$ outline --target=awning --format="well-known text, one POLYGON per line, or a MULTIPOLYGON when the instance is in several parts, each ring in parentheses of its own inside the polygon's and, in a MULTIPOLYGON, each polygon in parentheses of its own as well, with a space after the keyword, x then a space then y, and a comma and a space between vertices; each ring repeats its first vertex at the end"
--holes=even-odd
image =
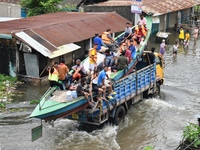
POLYGON ((77 45, 72 43, 63 45, 58 47, 57 47, 49 42, 47 40, 43 39, 41 41, 43 40, 43 45, 24 32, 23 31, 21 32, 16 33, 16 35, 20 40, 26 44, 28 44, 30 47, 35 49, 35 50, 39 52, 43 55, 50 58, 50 59, 66 54, 74 51, 80 48, 81 48, 81 47, 77 45), (54 47, 55 50, 54 51, 50 51, 47 47, 46 48, 44 42, 48 43, 53 47, 54 47))
POLYGON ((81 47, 75 44, 71 43, 69 44, 68 44, 58 47, 58 50, 54 51, 51 55, 48 56, 50 59, 63 55, 74 51, 80 48, 81 48, 81 47))

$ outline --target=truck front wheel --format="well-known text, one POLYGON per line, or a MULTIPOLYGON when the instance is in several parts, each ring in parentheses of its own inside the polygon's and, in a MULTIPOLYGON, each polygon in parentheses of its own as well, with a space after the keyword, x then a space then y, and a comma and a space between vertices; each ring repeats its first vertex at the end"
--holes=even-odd
POLYGON ((114 121, 115 125, 118 125, 124 121, 125 117, 125 108, 123 106, 119 106, 121 107, 118 107, 116 113, 115 114, 114 121))
POLYGON ((154 92, 153 96, 155 97, 160 96, 160 83, 156 83, 155 91, 154 92))

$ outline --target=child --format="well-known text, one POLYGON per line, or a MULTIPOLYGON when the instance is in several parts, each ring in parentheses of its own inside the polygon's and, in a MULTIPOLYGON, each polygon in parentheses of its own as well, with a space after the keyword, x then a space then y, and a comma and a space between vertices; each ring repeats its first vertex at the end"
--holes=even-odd
POLYGON ((189 30, 187 30, 185 35, 185 39, 184 46, 186 46, 188 49, 190 37, 189 30))
POLYGON ((173 58, 177 59, 175 58, 177 58, 177 52, 179 47, 178 42, 175 42, 175 45, 173 45, 173 58))

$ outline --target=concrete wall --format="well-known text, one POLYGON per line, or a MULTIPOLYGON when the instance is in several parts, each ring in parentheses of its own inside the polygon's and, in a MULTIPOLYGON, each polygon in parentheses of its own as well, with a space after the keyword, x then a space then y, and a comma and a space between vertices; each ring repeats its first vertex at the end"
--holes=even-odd
POLYGON ((175 23, 177 23, 177 18, 178 12, 176 11, 177 12, 173 12, 169 14, 169 19, 168 28, 170 28, 174 27, 175 23))
POLYGON ((5 17, 20 18, 21 16, 21 9, 20 5, 14 4, 12 4, 0 2, 0 17, 5 17))
POLYGON ((131 6, 86 6, 84 9, 85 12, 111 12, 115 11, 116 12, 125 18, 133 23, 134 23, 134 14, 131 13, 131 6))
POLYGON ((165 15, 161 15, 160 18, 160 22, 159 31, 164 31, 164 27, 166 23, 164 20, 165 15))

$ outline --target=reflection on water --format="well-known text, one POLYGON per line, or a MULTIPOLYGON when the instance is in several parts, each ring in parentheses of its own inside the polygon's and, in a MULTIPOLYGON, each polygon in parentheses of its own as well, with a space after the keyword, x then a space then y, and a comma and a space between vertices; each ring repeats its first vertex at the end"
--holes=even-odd
MULTIPOLYGON (((199 67, 200 61, 200 51, 199 47, 200 43, 198 41, 197 46, 190 45, 188 50, 182 49, 179 50, 178 55, 177 62, 172 62, 172 45, 177 38, 177 32, 175 36, 171 35, 170 42, 165 54, 165 77, 164 86, 161 87, 161 99, 148 99, 141 102, 134 106, 129 110, 124 123, 118 127, 116 126, 107 125, 100 129, 92 130, 91 132, 87 132, 87 128, 80 126, 78 122, 65 119, 56 120, 54 128, 47 124, 44 124, 44 129, 42 138, 32 143, 30 137, 30 129, 40 124, 40 121, 34 119, 31 123, 22 124, 13 126, 9 125, 4 126, 0 126, 0 148, 9 150, 16 149, 25 150, 30 149, 47 150, 77 150, 120 150, 118 149, 127 150, 140 150, 148 145, 152 145, 157 150, 174 150, 179 144, 184 126, 188 125, 189 122, 197 123, 195 116, 198 113, 200 105, 200 71, 199 67)), ((23 87, 21 88, 28 93, 22 98, 15 101, 27 101, 40 96, 47 88, 23 87)), ((155 47, 158 51, 160 43, 151 43, 148 47, 155 47)))
POLYGON ((22 91, 23 93, 23 95, 18 96, 18 95, 14 98, 14 102, 20 102, 27 101, 36 100, 40 98, 45 92, 49 87, 48 83, 47 85, 40 86, 36 86, 28 84, 22 84, 20 85, 19 85, 17 89, 18 91, 22 91))

